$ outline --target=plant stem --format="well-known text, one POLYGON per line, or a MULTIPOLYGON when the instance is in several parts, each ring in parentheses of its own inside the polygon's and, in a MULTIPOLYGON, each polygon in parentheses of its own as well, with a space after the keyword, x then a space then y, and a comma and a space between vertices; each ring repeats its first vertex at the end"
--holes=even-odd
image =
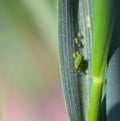
POLYGON ((88 117, 88 121, 97 121, 98 120, 99 110, 100 103, 101 101, 100 102, 101 98, 102 88, 104 80, 104 78, 100 77, 94 77, 92 78, 93 82, 92 82, 91 97, 90 108, 88 117))

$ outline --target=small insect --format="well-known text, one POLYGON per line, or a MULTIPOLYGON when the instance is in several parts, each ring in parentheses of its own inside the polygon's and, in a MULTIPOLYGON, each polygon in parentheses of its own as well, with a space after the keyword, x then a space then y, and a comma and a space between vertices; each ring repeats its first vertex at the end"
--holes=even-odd
POLYGON ((77 35, 81 40, 83 37, 81 33, 79 32, 78 31, 77 35))
POLYGON ((78 38, 75 38, 74 41, 77 46, 81 48, 83 48, 83 46, 82 42, 79 41, 78 38))
POLYGON ((84 59, 83 55, 79 52, 78 51, 74 51, 76 52, 73 52, 74 64, 75 69, 77 69, 79 71, 84 72, 82 73, 86 74, 86 71, 88 67, 88 61, 84 59))
POLYGON ((79 42, 78 38, 75 38, 74 40, 76 44, 79 44, 79 42))
POLYGON ((82 54, 77 51, 73 53, 74 62, 74 66, 76 69, 80 69, 79 68, 82 62, 83 58, 82 54))

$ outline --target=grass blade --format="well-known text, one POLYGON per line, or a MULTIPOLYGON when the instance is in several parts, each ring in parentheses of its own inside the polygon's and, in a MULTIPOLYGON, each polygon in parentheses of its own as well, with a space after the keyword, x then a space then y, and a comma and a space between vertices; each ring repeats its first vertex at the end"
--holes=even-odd
POLYGON ((82 42, 84 45, 82 52, 85 59, 90 60, 90 54, 91 48, 90 44, 91 38, 91 27, 88 27, 86 20, 86 19, 88 15, 91 19, 90 13, 90 9, 89 4, 90 1, 86 0, 79 0, 81 1, 75 0, 59 0, 58 5, 59 10, 58 8, 59 18, 58 16, 59 22, 59 45, 60 61, 60 65, 62 81, 62 84, 66 106, 70 121, 87 121, 87 116, 89 104, 89 93, 90 85, 89 66, 87 72, 87 74, 86 75, 80 72, 79 72, 75 69, 73 60, 72 55, 76 48, 75 49, 75 44, 74 39, 79 31, 82 33, 83 37, 82 42), (84 23, 85 25, 85 26, 83 25, 84 23), (78 17, 79 14, 79 19, 78 17))

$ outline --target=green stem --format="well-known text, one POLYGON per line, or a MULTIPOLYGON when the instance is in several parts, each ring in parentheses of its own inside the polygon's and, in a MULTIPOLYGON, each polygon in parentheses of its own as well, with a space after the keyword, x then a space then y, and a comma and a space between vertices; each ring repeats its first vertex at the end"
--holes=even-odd
POLYGON ((88 121, 97 121, 98 119, 99 111, 100 101, 101 103, 100 99, 101 100, 102 87, 104 80, 103 78, 99 77, 93 77, 93 79, 91 80, 93 80, 92 84, 91 95, 91 99, 89 112, 88 117, 88 121))

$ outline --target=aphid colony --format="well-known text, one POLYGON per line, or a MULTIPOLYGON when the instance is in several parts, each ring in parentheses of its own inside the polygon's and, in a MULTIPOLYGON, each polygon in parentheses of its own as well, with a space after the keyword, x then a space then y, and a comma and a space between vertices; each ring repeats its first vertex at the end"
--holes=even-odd
POLYGON ((85 60, 81 52, 80 51, 83 47, 83 45, 81 41, 80 41, 83 37, 81 33, 80 32, 77 34, 77 38, 74 39, 75 44, 76 46, 76 50, 74 51, 72 57, 73 55, 74 63, 74 67, 78 70, 83 71, 81 72, 86 73, 86 70, 88 66, 88 64, 87 60, 85 60))

